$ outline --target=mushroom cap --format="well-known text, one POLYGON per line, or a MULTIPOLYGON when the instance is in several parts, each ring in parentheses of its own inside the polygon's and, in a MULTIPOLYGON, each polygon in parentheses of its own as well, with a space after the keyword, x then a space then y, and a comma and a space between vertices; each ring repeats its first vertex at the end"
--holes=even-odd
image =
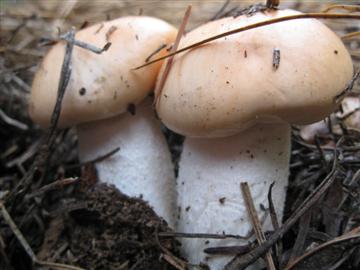
MULTIPOLYGON (((156 105, 158 115, 165 125, 174 131, 187 136, 200 137, 214 137, 229 136, 242 131, 257 123, 266 123, 287 122, 293 124, 307 124, 323 119, 336 107, 335 98, 345 87, 353 74, 353 67, 350 55, 337 35, 319 21, 314 19, 296 19, 257 28, 225 37, 184 52, 174 57, 173 64, 156 105), (277 69, 273 67, 274 50, 280 51, 280 61, 277 69)), ((259 12, 252 16, 229 17, 205 24, 187 34, 181 41, 180 48, 221 33, 258 22, 299 13, 293 10, 271 10, 263 13, 259 12)))
MULTIPOLYGON (((96 54, 88 50, 74 46, 71 66, 72 70, 70 80, 63 101, 59 122, 59 126, 63 127, 70 126, 85 122, 107 118, 124 112, 130 104, 136 104, 142 101, 153 88, 161 63, 156 64, 136 71, 131 69, 137 66, 143 64, 148 57, 163 45, 174 41, 177 31, 174 27, 159 19, 142 16, 130 16, 93 25, 76 33, 75 38, 80 41, 102 48, 107 42, 111 42, 110 48, 101 54, 96 54)), ((32 86, 30 102, 30 114, 34 121, 43 126, 48 126, 54 108, 57 95, 59 79, 65 51, 65 42, 59 42, 48 52, 35 76, 32 86)), ((161 56, 167 53, 165 47, 156 56, 161 56)))

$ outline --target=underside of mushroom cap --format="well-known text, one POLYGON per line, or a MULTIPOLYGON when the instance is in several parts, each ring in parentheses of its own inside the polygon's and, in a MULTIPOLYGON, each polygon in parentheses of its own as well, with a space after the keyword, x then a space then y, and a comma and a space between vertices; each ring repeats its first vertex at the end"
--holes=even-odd
MULTIPOLYGON (((96 54, 86 49, 75 46, 73 50, 71 67, 72 71, 62 105, 62 109, 59 122, 59 126, 63 127, 70 126, 85 122, 107 118, 124 112, 129 105, 141 102, 153 88, 159 70, 161 66, 161 62, 137 71, 131 69, 145 62, 146 58, 160 48, 173 42, 177 32, 175 28, 164 21, 154 18, 142 16, 131 16, 97 24, 79 31, 74 38, 78 40, 101 48, 108 42, 112 43, 110 48, 101 54, 96 54)), ((48 126, 55 104, 61 69, 65 51, 65 42, 60 42, 53 47, 45 57, 33 81, 30 105, 30 113, 33 119, 42 126, 48 126)), ((160 56, 166 53, 165 47, 156 54, 160 56)))
MULTIPOLYGON (((342 42, 332 31, 319 21, 314 19, 297 19, 265 26, 224 37, 175 56, 171 69, 156 107, 160 118, 169 128, 183 135, 198 137, 217 137, 233 135, 257 123, 288 122, 292 124, 305 124, 315 122, 327 116, 336 107, 335 98, 346 86, 353 74, 353 67, 350 56, 342 42)), ((300 13, 292 10, 272 10, 250 16, 229 17, 208 23, 188 33, 181 41, 180 48, 218 34, 258 22, 300 13)))

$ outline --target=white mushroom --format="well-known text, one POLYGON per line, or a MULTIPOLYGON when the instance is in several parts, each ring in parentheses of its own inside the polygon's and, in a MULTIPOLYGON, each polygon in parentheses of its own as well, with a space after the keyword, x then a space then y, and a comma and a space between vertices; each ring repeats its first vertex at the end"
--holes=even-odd
MULTIPOLYGON (((172 42, 176 35, 176 29, 164 21, 149 17, 125 17, 116 20, 100 23, 80 31, 75 35, 76 39, 98 47, 103 47, 107 42, 111 42, 111 48, 99 55, 79 47, 74 47, 72 59, 72 74, 63 101, 59 123, 61 127, 77 125, 79 139, 80 157, 81 161, 89 161, 120 146, 120 151, 114 155, 96 164, 100 180, 107 183, 112 183, 124 193, 131 196, 140 196, 152 206, 158 214, 166 220, 170 225, 174 224, 174 211, 176 196, 174 174, 169 151, 158 122, 155 117, 149 101, 140 104, 153 88, 161 63, 137 71, 131 70, 144 62, 146 58, 161 47, 172 42), (134 117, 126 111, 130 109, 134 117)), ((44 59, 33 81, 30 105, 30 113, 33 119, 42 126, 48 126, 55 103, 60 74, 65 48, 64 43, 60 42, 51 49, 44 59)), ((157 52, 160 56, 166 54, 166 48, 157 52)))
MULTIPOLYGON (((278 217, 281 221, 284 206, 289 170, 290 142, 290 123, 299 124, 311 123, 322 119, 335 108, 335 96, 342 91, 352 76, 353 70, 351 59, 342 42, 334 33, 315 18, 289 21, 270 25, 229 36, 203 45, 175 56, 172 67, 156 106, 159 117, 168 128, 186 136, 179 166, 178 189, 178 204, 181 210, 177 231, 189 233, 221 233, 247 235, 252 229, 240 190, 240 182, 248 181, 260 219, 264 219, 263 230, 272 230, 270 220, 260 208, 260 204, 268 207, 267 195, 270 183, 275 182, 273 198, 278 217)), ((299 13, 291 10, 270 10, 249 16, 230 17, 208 23, 190 32, 181 41, 180 48, 215 35, 250 24, 274 18, 299 13)), ((213 270, 221 269, 231 257, 221 256, 207 257, 203 251, 205 247, 247 244, 247 241, 231 240, 182 239, 182 251, 191 263, 206 262, 213 270)))

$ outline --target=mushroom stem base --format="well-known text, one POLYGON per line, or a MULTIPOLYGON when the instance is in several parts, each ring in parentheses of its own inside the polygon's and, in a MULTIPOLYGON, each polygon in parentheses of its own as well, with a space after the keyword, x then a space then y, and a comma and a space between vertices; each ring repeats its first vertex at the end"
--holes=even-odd
POLYGON ((117 153, 102 161, 95 164, 100 181, 106 183, 115 185, 120 191, 129 196, 136 197, 140 197, 149 203, 154 209, 157 214, 165 219, 170 226, 174 226, 174 218, 176 200, 175 179, 173 167, 169 150, 164 137, 160 129, 160 123, 156 120, 149 100, 137 106, 135 116, 128 113, 108 119, 80 125, 77 128, 79 140, 79 154, 81 162, 89 161, 106 154, 120 146, 120 150, 117 153))
MULTIPOLYGON (((240 188, 240 182, 248 182, 259 218, 263 223, 263 231, 272 230, 269 214, 259 208, 261 204, 267 209, 269 204, 267 197, 270 184, 275 182, 272 192, 273 201, 279 222, 282 218, 289 172, 290 142, 290 126, 286 124, 259 124, 238 135, 225 138, 209 139, 189 138, 185 140, 179 167, 178 190, 178 201, 180 212, 177 228, 178 232, 197 233, 204 233, 249 235, 252 228, 247 212, 240 188)), ((182 246, 184 255, 192 263, 197 264, 201 262, 207 263, 214 270, 222 269, 232 256, 207 256, 203 251, 207 247, 238 245, 247 245, 247 240, 225 239, 221 240, 205 239, 182 239, 182 246)))

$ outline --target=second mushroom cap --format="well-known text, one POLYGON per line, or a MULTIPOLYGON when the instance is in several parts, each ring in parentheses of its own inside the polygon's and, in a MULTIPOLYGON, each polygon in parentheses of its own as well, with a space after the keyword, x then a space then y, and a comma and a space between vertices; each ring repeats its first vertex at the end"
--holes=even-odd
MULTIPOLYGON (((336 96, 343 90, 353 74, 353 68, 350 56, 340 39, 320 21, 313 19, 298 19, 265 26, 222 38, 203 45, 175 56, 173 64, 157 104, 157 110, 160 118, 169 128, 183 135, 198 137, 217 137, 233 135, 257 123, 288 122, 298 124, 306 124, 322 119, 334 109, 336 96)), ((229 17, 208 23, 188 33, 181 41, 180 48, 215 35, 257 22, 300 13, 292 10, 272 10, 250 16, 229 17)))

